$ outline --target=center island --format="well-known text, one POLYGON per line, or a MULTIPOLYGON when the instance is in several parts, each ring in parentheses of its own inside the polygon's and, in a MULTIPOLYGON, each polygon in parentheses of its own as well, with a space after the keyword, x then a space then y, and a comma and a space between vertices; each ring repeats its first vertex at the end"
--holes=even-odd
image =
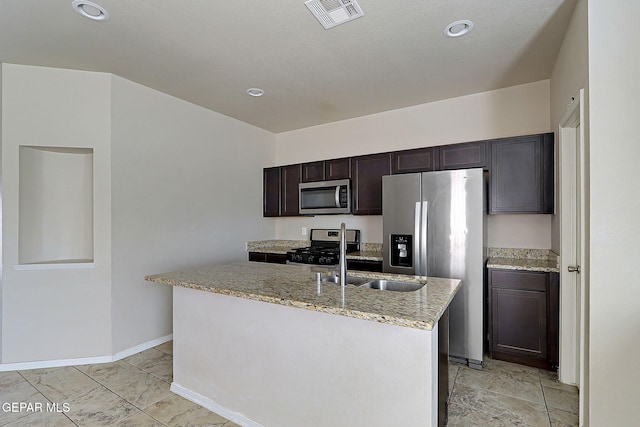
POLYGON ((442 423, 447 393, 448 307, 461 285, 459 280, 429 278, 420 282, 418 277, 366 272, 349 271, 349 276, 365 279, 383 279, 426 284, 418 290, 409 292, 384 291, 348 285, 343 289, 335 283, 318 283, 316 267, 248 262, 241 262, 148 276, 145 280, 173 286, 173 323, 174 359, 172 391, 243 426, 435 426, 442 423))

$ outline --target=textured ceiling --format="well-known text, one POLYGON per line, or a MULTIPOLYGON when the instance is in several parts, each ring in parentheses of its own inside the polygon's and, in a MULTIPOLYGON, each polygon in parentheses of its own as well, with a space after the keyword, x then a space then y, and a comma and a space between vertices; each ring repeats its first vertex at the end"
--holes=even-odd
POLYGON ((305 6, 303 0, 126 0, 93 0, 109 10, 111 20, 96 23, 75 13, 70 0, 0 0, 0 62, 109 72, 271 131, 281 132, 403 107, 545 79, 549 77, 576 0, 358 0, 365 16, 325 31, 305 6), (454 39, 443 37, 443 30, 449 22, 469 18, 476 26, 467 36, 454 39), (253 99, 244 92, 248 87, 261 87, 267 96, 253 99))

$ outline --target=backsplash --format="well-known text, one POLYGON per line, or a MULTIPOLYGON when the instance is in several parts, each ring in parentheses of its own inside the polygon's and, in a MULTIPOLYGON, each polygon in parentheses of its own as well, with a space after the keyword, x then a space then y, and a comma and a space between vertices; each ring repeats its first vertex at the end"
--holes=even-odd
MULTIPOLYGON (((286 240, 275 239, 271 240, 250 241, 246 243, 247 252, 260 252, 261 250, 278 248, 283 250, 287 250, 293 248, 305 247, 310 245, 310 240, 286 240)), ((382 243, 360 243, 360 252, 382 252, 382 243)))
POLYGON ((506 258, 529 259, 552 260, 557 260, 558 256, 556 253, 548 249, 535 249, 513 248, 488 248, 488 257, 506 258))
POLYGON ((364 252, 364 251, 371 252, 382 252, 382 244, 380 243, 361 243, 360 246, 360 250, 364 252))
POLYGON ((247 251, 252 252, 258 252, 261 250, 268 248, 280 247, 283 249, 287 249, 303 247, 309 246, 310 244, 309 240, 261 240, 259 241, 250 241, 246 243, 247 251))

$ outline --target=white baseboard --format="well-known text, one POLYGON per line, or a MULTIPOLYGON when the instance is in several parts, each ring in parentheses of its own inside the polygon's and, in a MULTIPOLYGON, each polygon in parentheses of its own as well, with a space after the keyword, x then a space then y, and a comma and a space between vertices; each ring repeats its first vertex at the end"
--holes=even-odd
POLYGON ((79 365, 108 363, 119 360, 169 341, 173 338, 172 333, 163 337, 146 342, 124 350, 112 355, 92 357, 82 358, 64 359, 40 361, 11 363, 0 364, 0 372, 7 371, 25 370, 34 369, 60 367, 79 365))
POLYGON ((132 355, 167 342, 173 339, 173 334, 170 334, 163 337, 148 341, 125 350, 115 353, 112 360, 115 361, 128 357, 132 355))
POLYGON ((185 388, 174 382, 171 383, 170 391, 219 415, 231 421, 244 427, 263 427, 262 425, 250 419, 239 413, 229 409, 210 399, 197 393, 185 388))
POLYGON ((111 356, 100 356, 96 357, 79 358, 69 359, 65 359, 41 361, 10 363, 0 364, 0 372, 5 371, 13 371, 34 369, 58 367, 92 364, 108 363, 114 360, 111 356))

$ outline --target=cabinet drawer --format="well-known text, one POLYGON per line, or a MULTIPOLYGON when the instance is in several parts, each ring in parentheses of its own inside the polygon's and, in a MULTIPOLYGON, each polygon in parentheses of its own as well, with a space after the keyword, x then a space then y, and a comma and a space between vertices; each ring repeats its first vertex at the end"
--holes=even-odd
POLYGON ((506 288, 520 290, 538 291, 545 292, 547 289, 548 277, 548 273, 540 272, 533 272, 509 270, 501 270, 491 269, 489 272, 489 282, 491 287, 496 288, 506 288))
POLYGON ((286 254, 280 254, 257 252, 248 252, 248 261, 272 263, 286 264, 287 257, 286 254))
POLYGON ((249 261, 258 262, 266 262, 266 255, 265 253, 253 252, 249 252, 248 255, 248 259, 249 261))
POLYGON ((347 264, 348 270, 354 270, 376 272, 382 272, 382 261, 357 260, 351 260, 347 259, 347 264))
POLYGON ((287 258, 288 257, 284 254, 280 254, 266 253, 266 262, 269 263, 286 264, 287 258))

